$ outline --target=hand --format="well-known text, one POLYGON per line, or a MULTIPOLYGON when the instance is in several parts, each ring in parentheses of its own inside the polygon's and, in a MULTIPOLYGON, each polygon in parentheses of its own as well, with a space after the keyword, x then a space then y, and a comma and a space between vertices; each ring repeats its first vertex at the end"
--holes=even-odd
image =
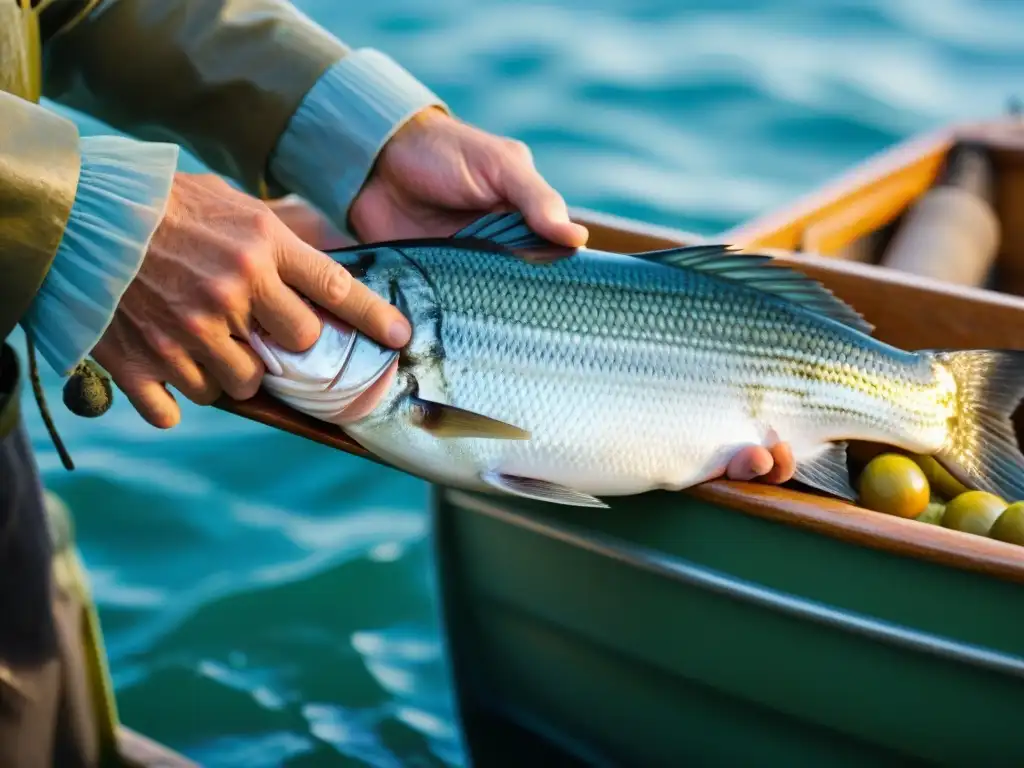
POLYGON ((210 404, 224 391, 235 399, 247 399, 257 392, 265 367, 246 342, 256 322, 281 346, 294 351, 307 350, 319 336, 321 322, 299 293, 381 343, 397 348, 407 343, 412 329, 399 311, 351 277, 345 269, 293 233, 264 203, 236 190, 214 175, 177 174, 165 216, 155 233, 140 270, 122 298, 109 327, 92 353, 144 418, 156 427, 169 428, 180 420, 180 410, 165 384, 170 384, 195 403, 210 404))
POLYGON ((362 241, 448 236, 485 214, 497 210, 518 209, 534 231, 554 242, 571 248, 585 245, 588 234, 586 228, 570 221, 564 200, 535 169, 529 149, 520 142, 498 137, 455 119, 435 108, 423 111, 403 126, 383 149, 370 176, 349 210, 350 228, 362 241))
POLYGON ((780 484, 792 479, 795 469, 795 464, 790 446, 785 442, 778 442, 769 449, 759 446, 751 446, 741 449, 728 464, 725 475, 730 480, 750 481, 757 479, 768 484, 780 484))

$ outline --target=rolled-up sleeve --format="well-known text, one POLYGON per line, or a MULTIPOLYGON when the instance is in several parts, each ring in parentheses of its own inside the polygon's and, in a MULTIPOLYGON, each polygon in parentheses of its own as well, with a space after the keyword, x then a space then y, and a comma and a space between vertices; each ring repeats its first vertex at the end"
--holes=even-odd
POLYGON ((435 107, 448 111, 448 107, 439 97, 391 58, 376 50, 367 48, 351 52, 327 70, 304 98, 288 124, 271 158, 270 175, 280 185, 302 196, 328 216, 336 226, 348 231, 348 210, 368 177, 379 153, 392 136, 412 117, 426 108, 435 107))
POLYGON ((97 343, 108 326, 121 297, 138 272, 153 235, 162 218, 169 197, 178 158, 178 148, 175 144, 141 142, 120 136, 93 136, 80 139, 81 164, 77 189, 64 232, 49 271, 22 322, 43 358, 59 373, 66 376, 97 343))

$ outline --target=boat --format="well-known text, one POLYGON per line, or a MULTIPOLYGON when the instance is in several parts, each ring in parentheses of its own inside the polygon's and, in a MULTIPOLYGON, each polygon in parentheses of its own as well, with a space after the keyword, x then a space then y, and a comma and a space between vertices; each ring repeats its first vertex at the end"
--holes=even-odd
MULTIPOLYGON (((1024 589, 1024 547, 879 513, 799 488, 717 480, 680 492, 661 491, 609 500, 610 509, 579 509, 434 486, 433 519, 450 661, 468 756, 478 765, 790 765, 1024 764, 1018 714, 1024 704, 1024 626, 1016 620, 1024 589)), ((875 336, 903 348, 1024 348, 1024 123, 1013 118, 955 126, 897 145, 795 203, 710 238, 579 209, 571 214, 591 230, 591 247, 626 253, 711 241, 787 252, 777 257, 819 280, 876 325, 875 336), (884 243, 934 185, 954 148, 982 146, 991 158, 996 190, 993 206, 1001 226, 995 283, 965 286, 873 263, 884 243)), ((248 402, 220 401, 217 407, 379 462, 340 430, 302 415, 261 393, 248 402)))

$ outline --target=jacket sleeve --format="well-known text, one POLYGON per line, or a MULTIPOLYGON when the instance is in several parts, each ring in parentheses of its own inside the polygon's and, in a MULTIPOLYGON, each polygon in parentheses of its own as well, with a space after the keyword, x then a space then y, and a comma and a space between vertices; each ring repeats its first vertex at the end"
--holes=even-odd
POLYGON ((0 91, 0 340, 7 337, 28 309, 45 278, 60 244, 76 193, 80 168, 78 131, 73 122, 31 102, 0 91))
POLYGON ((344 228, 349 207, 368 175, 382 146, 409 118, 428 105, 447 109, 440 99, 393 60, 373 49, 352 50, 283 0, 107 0, 48 41, 44 50, 44 94, 138 137, 170 140, 180 143, 216 171, 235 179, 249 192, 265 198, 291 192, 301 194, 344 228))
POLYGON ((138 141, 121 136, 90 136, 80 138, 79 149, 81 161, 77 188, 64 231, 50 268, 21 323, 31 336, 41 356, 59 374, 67 376, 98 342, 111 321, 121 297, 138 272, 153 235, 164 214, 172 186, 179 150, 175 144, 138 141))
POLYGON ((283 192, 268 187, 267 168, 272 150, 305 95, 327 69, 349 52, 346 46, 283 0, 106 0, 47 40, 43 50, 43 93, 49 98, 98 118, 124 132, 144 139, 172 141, 185 147, 215 171, 235 179, 249 192, 262 197, 283 192))
POLYGON ((328 69, 302 101, 271 156, 269 172, 284 188, 302 196, 323 212, 341 230, 355 239, 348 227, 349 209, 369 175, 379 153, 390 138, 412 117, 425 108, 434 107, 447 111, 448 107, 435 94, 389 57, 374 49, 361 49, 351 53, 328 69))

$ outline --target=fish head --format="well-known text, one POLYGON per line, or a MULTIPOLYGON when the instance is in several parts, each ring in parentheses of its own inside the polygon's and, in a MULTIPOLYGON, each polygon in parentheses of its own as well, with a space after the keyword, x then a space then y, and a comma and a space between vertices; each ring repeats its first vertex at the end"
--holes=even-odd
POLYGON ((365 335, 357 332, 348 324, 316 306, 311 306, 321 319, 321 332, 315 343, 301 353, 286 349, 260 330, 250 333, 250 344, 266 367, 262 382, 264 388, 275 397, 293 408, 321 420, 341 425, 363 413, 366 404, 364 396, 382 389, 380 385, 395 369, 399 354, 397 350, 381 346, 365 335))
POLYGON ((424 322, 416 322, 423 306, 422 293, 426 285, 424 277, 404 253, 394 248, 370 247, 329 254, 364 285, 403 312, 413 327, 413 338, 402 351, 383 346, 327 311, 306 300, 321 322, 321 332, 315 343, 301 353, 284 349, 259 328, 250 335, 250 344, 267 367, 262 382, 264 390, 295 409, 321 420, 344 426, 362 418, 376 408, 387 408, 390 385, 402 360, 403 367, 424 356, 415 354, 416 350, 431 348, 431 341, 423 335, 424 322))

